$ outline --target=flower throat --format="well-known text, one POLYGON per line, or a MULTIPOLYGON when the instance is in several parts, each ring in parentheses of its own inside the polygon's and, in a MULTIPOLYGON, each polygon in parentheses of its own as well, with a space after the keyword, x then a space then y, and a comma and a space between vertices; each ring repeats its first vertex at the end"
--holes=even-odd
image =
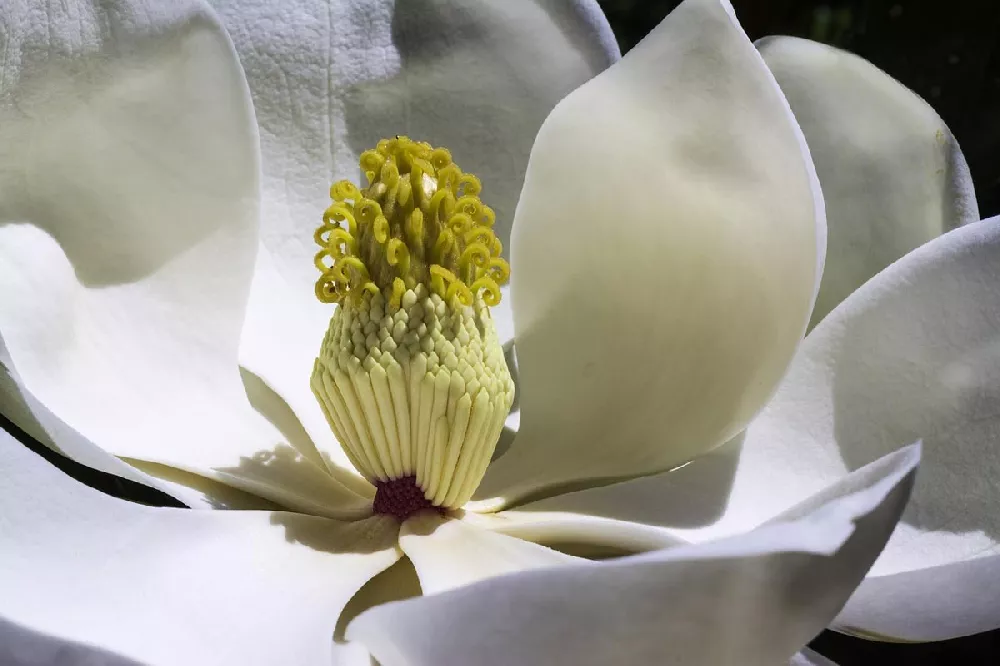
POLYGON ((321 249, 314 260, 321 273, 315 292, 321 302, 338 304, 314 365, 311 385, 330 426, 354 467, 377 488, 373 511, 404 519, 423 509, 449 510, 461 507, 473 495, 489 463, 513 399, 514 388, 488 308, 500 302, 500 287, 509 279, 509 266, 500 256, 502 247, 492 230, 495 213, 478 198, 482 187, 475 175, 463 173, 445 150, 397 136, 362 154, 359 164, 369 183, 363 191, 348 181, 335 182, 330 191, 332 202, 314 236, 321 249))

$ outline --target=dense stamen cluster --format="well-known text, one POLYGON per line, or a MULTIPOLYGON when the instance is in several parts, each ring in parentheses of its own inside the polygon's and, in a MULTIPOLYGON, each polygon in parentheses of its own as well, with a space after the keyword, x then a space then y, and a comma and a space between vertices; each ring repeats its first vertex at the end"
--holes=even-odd
POLYGON ((361 164, 371 185, 363 192, 344 180, 331 187, 333 201, 315 238, 324 248, 316 258, 322 274, 315 290, 321 301, 338 303, 314 366, 311 385, 334 433, 354 467, 378 488, 374 510, 402 519, 424 506, 445 509, 460 507, 471 498, 488 466, 514 397, 514 388, 489 310, 500 299, 499 286, 507 280, 510 268, 499 256, 501 247, 492 232, 493 212, 479 200, 480 182, 454 165, 447 152, 399 136, 362 155, 361 164))
POLYGON ((446 300, 456 299, 469 307, 480 292, 486 305, 496 305, 500 299, 499 287, 509 279, 509 266, 500 256, 503 247, 491 229, 496 215, 480 200, 481 183, 474 175, 461 172, 448 151, 402 137, 380 141, 376 149, 363 152, 359 163, 370 185, 362 191, 348 181, 339 181, 330 188, 333 204, 324 212, 323 225, 316 230, 315 240, 322 248, 314 260, 322 275, 316 285, 316 294, 320 301, 342 303, 346 297, 359 298, 362 292, 382 291, 388 302, 397 305, 403 293, 421 283, 446 300))
POLYGON ((480 297, 471 307, 453 303, 450 308, 442 297, 420 284, 404 293, 398 306, 387 303, 380 292, 362 294, 357 303, 347 302, 335 312, 314 367, 312 386, 334 432, 355 468, 373 483, 413 475, 429 500, 441 507, 460 507, 472 496, 490 460, 513 399, 514 387, 488 310, 480 297))

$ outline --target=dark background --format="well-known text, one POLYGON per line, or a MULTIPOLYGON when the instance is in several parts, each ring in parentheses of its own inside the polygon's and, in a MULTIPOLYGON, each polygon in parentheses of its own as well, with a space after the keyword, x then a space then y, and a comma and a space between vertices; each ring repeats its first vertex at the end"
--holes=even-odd
MULTIPOLYGON (((984 218, 1000 213, 1000 51, 995 44, 1000 38, 1000 0, 826 0, 731 0, 742 24, 752 40, 775 33, 805 37, 847 49, 871 61, 927 100, 941 115, 959 141, 975 181, 980 211, 984 218)), ((812 644, 813 648, 843 666, 875 665, 928 666, 1000 665, 1000 630, 975 636, 929 644, 880 644, 824 631, 812 644)), ((90 486, 119 497, 148 504, 179 506, 173 499, 146 487, 80 466, 39 445, 0 414, 0 426, 71 475, 90 486)), ((616 33, 623 52, 632 47, 674 8, 680 0, 598 0, 616 33)))
MULTIPOLYGON (((837 46, 866 58, 924 98, 946 122, 960 144, 974 179, 982 218, 1000 214, 1000 47, 1000 0, 730 0, 750 39, 779 34, 803 37, 837 46)), ((1000 630, 988 633, 939 643, 912 645, 874 643, 825 631, 811 646, 842 666, 899 664, 908 666, 1000 664, 1000 630)), ((680 0, 598 0, 615 32, 623 53, 632 47, 678 5, 680 0)))

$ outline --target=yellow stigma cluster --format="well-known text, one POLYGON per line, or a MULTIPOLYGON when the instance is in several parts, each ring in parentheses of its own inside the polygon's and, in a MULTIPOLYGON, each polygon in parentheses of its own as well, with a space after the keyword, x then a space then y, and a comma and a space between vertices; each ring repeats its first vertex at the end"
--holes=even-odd
POLYGON ((333 203, 315 237, 324 248, 316 258, 322 274, 315 290, 321 301, 338 303, 314 366, 311 385, 334 433, 357 470, 375 485, 411 477, 428 502, 445 509, 459 508, 471 498, 488 466, 514 397, 514 388, 489 310, 500 298, 499 286, 507 280, 510 268, 499 256, 501 248, 492 231, 493 212, 479 200, 480 181, 454 165, 447 151, 398 136, 361 155, 361 165, 371 183, 363 192, 343 180, 331 188, 333 203))
POLYGON ((316 285, 316 294, 320 301, 342 303, 347 299, 381 291, 389 303, 398 305, 403 292, 423 283, 430 291, 449 301, 456 299, 470 307, 479 293, 489 307, 500 303, 499 287, 509 279, 509 266, 500 256, 502 246, 492 230, 494 212, 480 200, 481 183, 474 175, 461 172, 448 151, 402 137, 380 141, 376 149, 363 152, 359 162, 369 184, 363 191, 348 181, 338 181, 331 188, 332 205, 324 212, 323 225, 316 230, 315 239, 321 248, 314 261, 322 274, 316 285))

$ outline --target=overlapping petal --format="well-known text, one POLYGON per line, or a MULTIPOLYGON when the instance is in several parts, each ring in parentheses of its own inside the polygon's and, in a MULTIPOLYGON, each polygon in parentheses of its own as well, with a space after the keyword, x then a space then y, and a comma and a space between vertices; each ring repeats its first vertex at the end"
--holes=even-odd
POLYGON ((341 466, 350 468, 310 391, 307 379, 331 312, 312 297, 315 278, 313 233, 328 202, 331 181, 360 178, 357 156, 383 138, 403 134, 449 148, 462 168, 479 176, 484 184, 484 201, 497 210, 497 232, 505 245, 530 148, 539 126, 557 101, 619 57, 615 39, 595 0, 555 3, 536 0, 460 3, 443 0, 366 0, 359 2, 240 0, 212 0, 235 42, 250 84, 261 134, 263 161, 262 246, 250 304, 241 360, 289 402, 318 446, 341 466))
POLYGON ((534 543, 482 528, 473 522, 445 518, 430 514, 421 514, 405 522, 400 533, 400 547, 414 565, 423 594, 433 594, 457 588, 507 573, 586 561, 534 543))
POLYGON ((12 666, 51 666, 56 663, 62 666, 97 666, 143 666, 137 662, 86 643, 65 640, 32 630, 4 619, 0 616, 0 662, 12 666))
POLYGON ((536 140, 517 212, 512 244, 512 285, 520 382, 521 425, 515 445, 489 469, 480 497, 512 499, 582 480, 636 476, 660 471, 682 463, 734 436, 770 397, 804 331, 821 271, 825 229, 821 196, 801 134, 773 78, 723 0, 687 0, 618 64, 564 99, 547 120, 536 140))
POLYGON ((169 465, 229 482, 289 505, 315 510, 363 500, 290 445, 250 408, 238 371, 239 337, 257 249, 258 171, 257 133, 248 91, 233 48, 211 11, 194 1, 178 3, 74 3, 47 7, 15 5, 2 12, 7 51, 0 88, 0 285, 0 329, 13 371, 29 394, 79 435, 116 455, 169 465))
POLYGON ((687 544, 669 529, 637 522, 605 518, 577 513, 512 510, 485 514, 467 514, 465 520, 472 524, 501 534, 595 559, 639 553, 687 544))
POLYGON ((776 396, 741 439, 678 470, 653 477, 557 497, 519 507, 520 511, 593 515, 663 526, 682 539, 701 540, 736 533, 762 522, 851 470, 918 438, 924 441, 924 461, 909 507, 885 551, 837 626, 858 634, 910 640, 933 640, 980 632, 1000 626, 1000 596, 996 590, 997 559, 1000 555, 997 479, 1000 475, 1000 417, 996 408, 1000 378, 1000 291, 1000 217, 954 230, 902 258, 845 300, 808 336, 776 396))
POLYGON ((8 428, 7 420, 26 435, 43 445, 91 468, 137 482, 167 493, 190 506, 206 503, 204 495, 184 486, 174 487, 139 470, 97 446, 64 423, 28 392, 23 388, 14 371, 12 362, 0 339, 0 417, 0 428, 8 428))
POLYGON ((0 654, 12 655, 14 666, 33 666, 42 648, 66 655, 87 654, 81 643, 127 664, 130 659, 148 666, 180 664, 294 664, 330 666, 334 624, 347 602, 368 579, 391 565, 400 556, 395 546, 396 526, 392 519, 376 518, 349 524, 322 518, 272 512, 218 512, 144 507, 104 496, 71 480, 0 431, 0 588, 0 630, 5 637, 0 654))
POLYGON ((773 37, 758 41, 758 48, 785 95, 806 138, 823 189, 828 223, 828 249, 823 278, 810 326, 814 326, 837 305, 871 277, 908 252, 947 231, 979 218, 973 183, 961 151, 946 125, 928 104, 892 78, 858 56, 822 44, 792 37, 773 37))
POLYGON ((598 563, 572 564, 507 575, 438 594, 377 607, 356 618, 348 628, 347 637, 364 643, 383 666, 462 663, 493 664, 528 663, 565 664, 649 663, 784 664, 834 617, 885 543, 906 503, 920 452, 912 446, 857 471, 774 522, 738 537, 598 563))

